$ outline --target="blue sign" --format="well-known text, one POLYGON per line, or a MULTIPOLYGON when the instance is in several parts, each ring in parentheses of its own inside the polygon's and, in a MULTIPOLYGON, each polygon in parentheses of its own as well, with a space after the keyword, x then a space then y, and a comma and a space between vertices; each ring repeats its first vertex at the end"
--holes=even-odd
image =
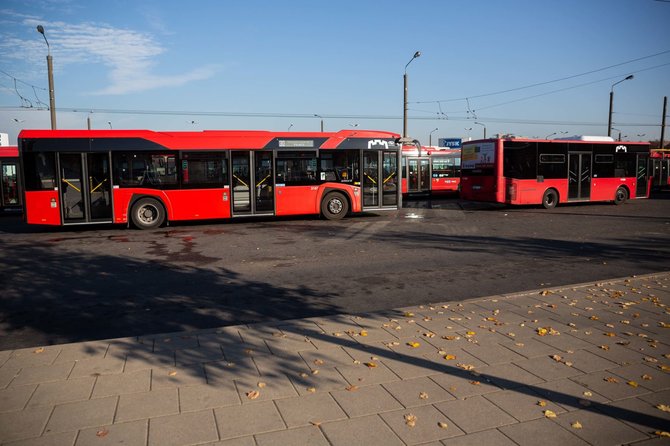
POLYGON ((462 148, 462 139, 460 138, 439 138, 438 141, 438 146, 441 147, 445 147, 449 148, 458 149, 462 148))

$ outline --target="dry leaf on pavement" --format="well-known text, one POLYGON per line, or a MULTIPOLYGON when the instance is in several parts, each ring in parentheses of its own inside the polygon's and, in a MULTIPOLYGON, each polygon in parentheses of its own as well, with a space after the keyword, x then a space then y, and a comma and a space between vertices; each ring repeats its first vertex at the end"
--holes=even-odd
POLYGON ((260 396, 260 392, 253 390, 255 391, 250 391, 246 393, 246 395, 250 400, 254 400, 258 398, 260 396))
POLYGON ((545 410, 543 413, 546 418, 556 418, 557 415, 554 412, 550 410, 545 410))
POLYGON ((405 415, 404 416, 405 422, 407 426, 412 427, 413 427, 416 425, 417 417, 414 415, 410 413, 405 415))
POLYGON ((576 421, 571 424, 571 426, 575 429, 582 429, 583 427, 579 421, 576 421))

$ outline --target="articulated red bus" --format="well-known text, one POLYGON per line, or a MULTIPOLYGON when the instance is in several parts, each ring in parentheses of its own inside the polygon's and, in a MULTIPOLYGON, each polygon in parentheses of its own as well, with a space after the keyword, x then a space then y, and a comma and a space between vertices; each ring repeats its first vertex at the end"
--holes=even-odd
POLYGON ((662 189, 670 187, 670 149, 656 149, 651 152, 650 158, 651 166, 650 166, 652 177, 652 188, 658 189, 662 189))
POLYGON ((20 176, 19 178, 19 156, 17 146, 2 146, 0 149, 0 173, 1 177, 0 198, 0 212, 20 209, 21 205, 20 176))
POLYGON ((651 184, 648 177, 649 143, 635 142, 616 142, 608 137, 576 137, 572 139, 542 140, 520 138, 491 139, 463 143, 461 174, 461 197, 467 200, 487 201, 517 205, 541 204, 548 209, 565 202, 610 201, 620 204, 631 198, 648 198, 651 184))
POLYGON ((424 194, 429 193, 433 195, 443 193, 454 193, 458 191, 460 180, 461 149, 453 149, 404 145, 402 151, 402 194, 424 194))
POLYGON ((143 130, 24 130, 19 135, 19 148, 25 191, 24 219, 30 224, 63 225, 98 223, 130 223, 141 229, 155 228, 167 221, 233 218, 256 215, 293 215, 320 214, 329 219, 339 219, 347 214, 373 210, 398 209, 401 198, 397 172, 400 159, 399 135, 391 132, 356 130, 327 133, 248 131, 158 132, 143 130))

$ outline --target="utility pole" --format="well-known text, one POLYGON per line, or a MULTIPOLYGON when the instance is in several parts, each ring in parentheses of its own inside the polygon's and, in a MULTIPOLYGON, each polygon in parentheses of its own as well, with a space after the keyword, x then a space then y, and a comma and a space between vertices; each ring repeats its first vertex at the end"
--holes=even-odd
POLYGON ((662 122, 661 126, 660 143, 660 149, 664 149, 664 140, 666 123, 667 107, 667 96, 665 96, 664 99, 663 103, 662 122))

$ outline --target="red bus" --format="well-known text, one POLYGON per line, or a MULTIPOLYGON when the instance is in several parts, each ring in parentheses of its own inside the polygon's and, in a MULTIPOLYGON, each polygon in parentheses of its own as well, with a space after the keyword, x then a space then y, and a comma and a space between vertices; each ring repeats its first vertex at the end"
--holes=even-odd
POLYGON ((418 145, 404 145, 402 151, 402 194, 427 194, 454 193, 458 192, 460 180, 461 149, 438 148, 422 146, 418 145))
POLYGON ((670 187, 670 149, 656 149, 651 151, 650 159, 651 165, 650 167, 652 175, 652 188, 657 189, 664 189, 670 187))
POLYGON ((541 204, 548 209, 565 202, 612 201, 618 205, 630 198, 648 198, 651 184, 648 177, 649 143, 635 142, 617 142, 608 137, 575 137, 571 139, 544 140, 520 138, 508 138, 471 141, 463 144, 461 174, 461 197, 466 200, 487 201, 517 205, 541 204))
POLYGON ((2 146, 0 149, 0 173, 1 177, 0 196, 0 211, 5 211, 18 210, 21 208, 21 200, 22 198, 20 189, 19 164, 19 159, 18 148, 15 146, 2 146))
POLYGON ((141 229, 155 228, 167 221, 222 219, 249 216, 322 214, 327 219, 340 219, 347 214, 374 210, 397 209, 401 199, 397 171, 400 159, 399 135, 391 132, 356 130, 325 133, 250 131, 158 132, 143 130, 24 130, 19 135, 19 148, 25 191, 24 219, 30 224, 63 225, 98 223, 130 223, 141 229))

